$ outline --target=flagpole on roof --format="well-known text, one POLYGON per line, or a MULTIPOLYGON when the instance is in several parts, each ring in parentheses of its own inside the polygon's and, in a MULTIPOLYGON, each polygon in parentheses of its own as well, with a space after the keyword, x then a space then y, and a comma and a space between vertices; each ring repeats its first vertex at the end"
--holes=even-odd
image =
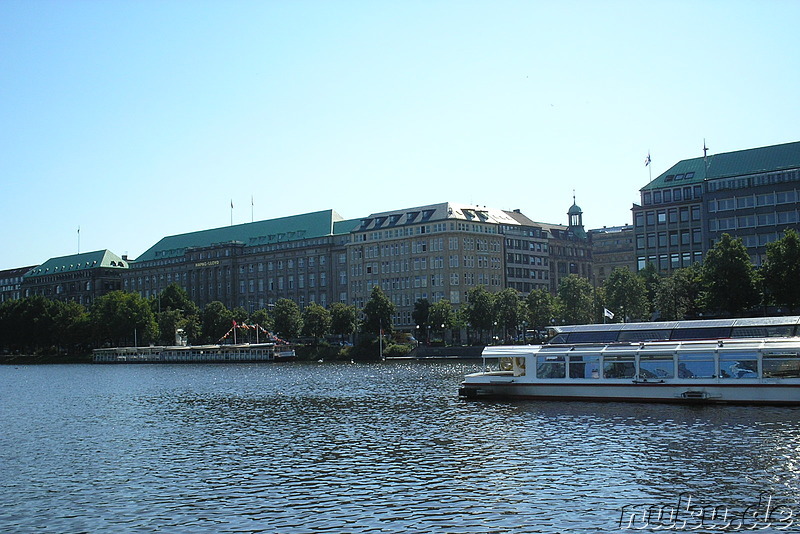
POLYGON ((230 225, 233 226, 233 210, 234 206, 232 198, 230 203, 231 215, 231 220, 230 225))
POLYGON ((80 254, 80 226, 78 226, 77 233, 78 254, 80 254))
POLYGON ((645 160, 645 166, 648 167, 649 173, 649 181, 652 182, 652 172, 651 161, 650 150, 648 150, 648 152, 647 156, 645 160))
POLYGON ((254 198, 252 194, 251 197, 251 223, 254 222, 254 198))

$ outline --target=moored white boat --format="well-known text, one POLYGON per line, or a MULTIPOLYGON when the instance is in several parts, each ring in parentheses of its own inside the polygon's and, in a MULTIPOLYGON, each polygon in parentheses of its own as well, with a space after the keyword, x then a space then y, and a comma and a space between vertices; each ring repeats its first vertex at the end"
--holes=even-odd
POLYGON ((284 361, 295 359, 295 352, 293 346, 288 344, 268 343, 251 344, 180 346, 118 347, 95 349, 93 353, 93 363, 215 363, 238 362, 284 361))
POLYGON ((487 371, 466 375, 458 393, 465 398, 509 398, 565 400, 759 404, 782 405, 800 404, 800 337, 775 337, 681 341, 662 341, 631 343, 600 343, 485 347, 483 354, 487 371))

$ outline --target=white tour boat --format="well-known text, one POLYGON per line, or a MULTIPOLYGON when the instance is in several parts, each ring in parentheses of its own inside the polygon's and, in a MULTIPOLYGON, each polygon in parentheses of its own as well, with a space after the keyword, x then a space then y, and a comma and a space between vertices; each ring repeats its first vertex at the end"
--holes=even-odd
POLYGON ((780 405, 800 404, 800 338, 797 330, 800 317, 600 325, 561 327, 549 345, 488 346, 482 352, 487 371, 466 375, 458 393, 465 398, 506 398, 603 401, 763 404, 780 405), (728 328, 716 331, 722 337, 700 338, 702 328, 728 328), (667 334, 659 332, 655 342, 643 332, 669 329, 667 334), (571 341, 558 336, 565 333, 582 332, 571 341), (608 332, 615 332, 615 340, 592 341, 597 336, 614 337, 608 332), (623 332, 628 332, 632 339, 622 340, 623 332), (737 321, 742 330, 735 332, 737 321))
POLYGON ((201 345, 188 345, 186 336, 183 329, 177 329, 175 333, 175 346, 152 346, 114 347, 93 349, 93 363, 208 363, 284 361, 297 359, 294 346, 271 334, 259 325, 250 325, 233 322, 233 326, 221 339, 219 344, 201 345), (255 330, 257 343, 236 343, 236 333, 238 329, 255 330), (266 334, 268 342, 258 342, 259 334, 266 334), (225 344, 221 342, 231 337, 233 338, 233 344, 225 344))
POLYGON ((293 346, 271 343, 259 343, 255 344, 179 346, 118 347, 95 349, 93 353, 93 363, 234 363, 294 360, 296 356, 293 346))

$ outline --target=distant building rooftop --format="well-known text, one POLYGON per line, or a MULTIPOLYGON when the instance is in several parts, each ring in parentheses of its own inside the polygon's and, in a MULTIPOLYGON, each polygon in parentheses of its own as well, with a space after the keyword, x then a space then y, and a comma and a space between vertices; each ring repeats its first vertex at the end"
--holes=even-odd
POLYGON ((72 272, 88 271, 94 269, 103 267, 108 268, 128 269, 128 262, 108 250, 97 251, 53 258, 34 268, 27 272, 24 278, 28 278, 72 272))
POLYGON ((702 157, 681 160, 641 189, 641 191, 699 183, 709 180, 734 176, 742 176, 764 172, 785 170, 800 167, 800 142, 790 143, 710 155, 706 158, 702 157))
POLYGON ((183 256, 188 248, 206 247, 224 243, 241 243, 247 246, 259 246, 348 233, 359 224, 359 220, 345 220, 332 209, 315 212, 211 229, 164 237, 135 260, 136 263, 183 256))

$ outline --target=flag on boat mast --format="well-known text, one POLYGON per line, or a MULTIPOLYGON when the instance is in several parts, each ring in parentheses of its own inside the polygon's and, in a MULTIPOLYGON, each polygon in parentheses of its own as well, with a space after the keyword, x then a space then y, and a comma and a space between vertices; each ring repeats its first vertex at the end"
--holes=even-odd
POLYGON ((614 313, 608 309, 606 308, 604 308, 604 317, 606 317, 613 320, 614 316, 614 313))

